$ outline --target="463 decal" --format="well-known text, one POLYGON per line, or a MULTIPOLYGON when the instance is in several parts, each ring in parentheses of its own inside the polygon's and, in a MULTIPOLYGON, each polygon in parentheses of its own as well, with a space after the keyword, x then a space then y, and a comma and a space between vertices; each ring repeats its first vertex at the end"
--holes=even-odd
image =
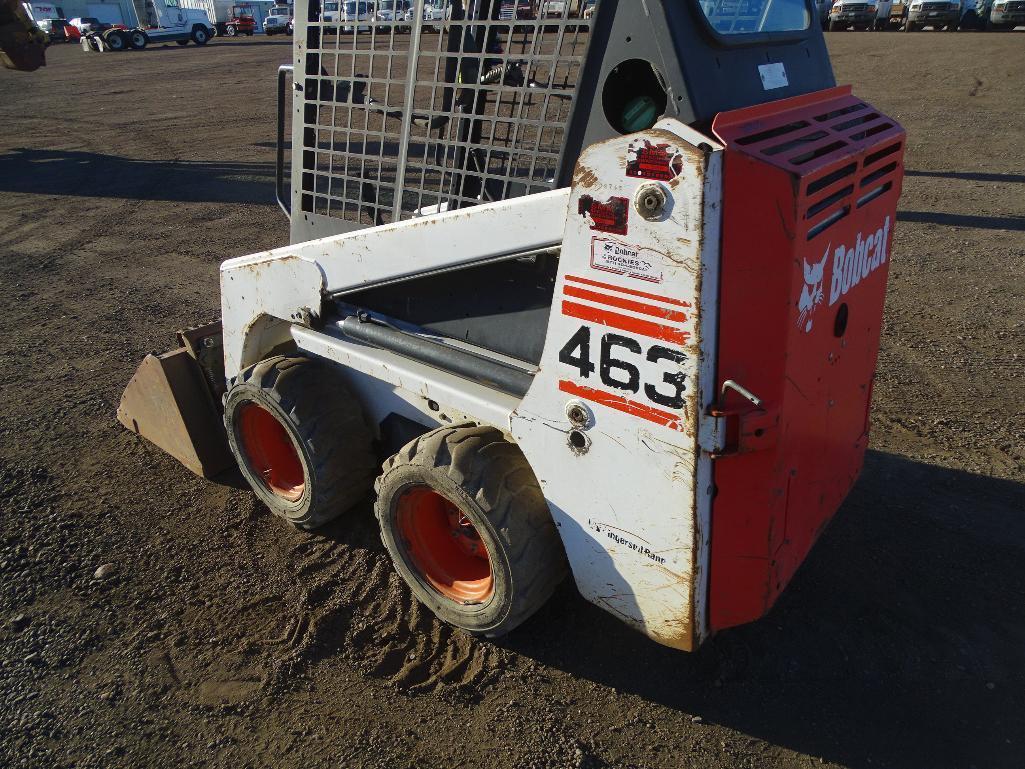
MULTIPOLYGON (((687 377, 682 369, 689 357, 681 351, 657 343, 644 347, 637 339, 617 333, 603 333, 592 345, 592 326, 581 325, 560 350, 558 357, 560 362, 574 369, 581 379, 592 379, 604 386, 621 392, 641 396, 647 401, 662 407, 677 410, 684 409, 687 377)), ((611 398, 603 398, 600 391, 570 382, 560 382, 560 389, 567 392, 574 391, 583 397, 598 401, 614 408, 648 418, 653 415, 638 412, 648 410, 659 417, 653 420, 668 425, 667 420, 679 422, 679 416, 663 412, 606 392, 611 398)))

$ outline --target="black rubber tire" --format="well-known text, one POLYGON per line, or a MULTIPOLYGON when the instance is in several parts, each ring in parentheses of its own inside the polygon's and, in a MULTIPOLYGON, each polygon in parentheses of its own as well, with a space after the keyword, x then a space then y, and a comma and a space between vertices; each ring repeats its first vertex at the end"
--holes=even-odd
POLYGON ((417 598, 442 620, 475 635, 498 638, 516 628, 544 604, 568 572, 564 549, 541 489, 522 452, 498 430, 489 426, 442 427, 417 438, 385 462, 383 474, 374 482, 378 497, 374 507, 381 529, 382 540, 399 575, 403 577, 417 598), (398 501, 405 492, 424 484, 451 501, 469 518, 489 552, 494 586, 492 594, 482 603, 460 603, 435 589, 411 560, 397 520, 398 501))
POLYGON ((372 435, 366 423, 361 405, 351 394, 333 366, 303 357, 275 356, 260 362, 242 372, 228 391, 225 401, 224 418, 229 444, 242 473, 258 497, 271 511, 300 528, 311 529, 324 524, 358 503, 370 490, 377 467, 372 435), (300 497, 292 502, 275 494, 252 467, 240 445, 237 416, 241 407, 251 402, 270 412, 290 437, 303 467, 304 487, 300 497))
POLYGON ((128 33, 129 44, 133 50, 142 50, 147 47, 149 40, 147 35, 141 30, 136 29, 128 33))
POLYGON ((108 48, 113 51, 123 51, 129 47, 128 37, 119 30, 110 30, 102 36, 108 48))
POLYGON ((195 27, 192 32, 191 37, 192 41, 197 45, 205 45, 209 40, 210 36, 206 29, 199 27, 195 27))
POLYGON ((189 40, 185 39, 187 40, 177 40, 176 43, 180 46, 184 46, 188 45, 189 40))
POLYGON ((234 25, 227 25, 225 28, 225 36, 230 37, 234 37, 237 35, 237 31, 234 25))

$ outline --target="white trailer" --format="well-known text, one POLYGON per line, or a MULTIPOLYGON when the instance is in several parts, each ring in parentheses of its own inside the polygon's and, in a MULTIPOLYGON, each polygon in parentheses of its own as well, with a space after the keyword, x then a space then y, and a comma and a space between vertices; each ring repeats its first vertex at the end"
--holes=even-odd
POLYGON ((45 20, 56 19, 65 19, 65 14, 61 7, 51 3, 34 3, 24 2, 22 5, 30 19, 38 26, 45 20))

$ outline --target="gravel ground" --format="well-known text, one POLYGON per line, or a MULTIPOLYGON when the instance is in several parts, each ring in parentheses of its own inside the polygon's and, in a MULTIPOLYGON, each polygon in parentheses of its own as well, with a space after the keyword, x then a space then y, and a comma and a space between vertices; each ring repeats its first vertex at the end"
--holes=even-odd
POLYGON ((906 184, 897 226, 873 421, 873 448, 858 486, 772 613, 760 623, 723 633, 692 656, 660 648, 580 599, 567 584, 537 616, 500 643, 477 641, 440 624, 418 606, 391 570, 366 506, 311 536, 274 520, 247 492, 204 482, 117 426, 113 416, 121 390, 145 352, 168 348, 174 329, 217 316, 217 262, 287 242, 287 224, 273 202, 274 74, 290 43, 262 38, 100 56, 69 46, 50 49, 48 68, 30 75, 0 70, 0 284, 4 288, 0 356, 0 765, 15 767, 666 767, 1025 767, 1025 382, 1025 129, 1025 59, 1019 34, 850 34, 829 36, 838 79, 904 123, 909 135, 906 184))

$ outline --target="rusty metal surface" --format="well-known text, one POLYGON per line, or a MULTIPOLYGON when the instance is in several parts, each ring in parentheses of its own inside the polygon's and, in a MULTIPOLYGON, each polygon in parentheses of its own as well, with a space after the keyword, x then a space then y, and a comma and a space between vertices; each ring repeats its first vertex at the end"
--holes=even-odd
POLYGON ((117 412, 118 421, 129 430, 146 439, 175 458, 197 475, 212 479, 235 464, 229 450, 221 417, 196 360, 185 347, 160 355, 147 354, 124 391, 117 412))

